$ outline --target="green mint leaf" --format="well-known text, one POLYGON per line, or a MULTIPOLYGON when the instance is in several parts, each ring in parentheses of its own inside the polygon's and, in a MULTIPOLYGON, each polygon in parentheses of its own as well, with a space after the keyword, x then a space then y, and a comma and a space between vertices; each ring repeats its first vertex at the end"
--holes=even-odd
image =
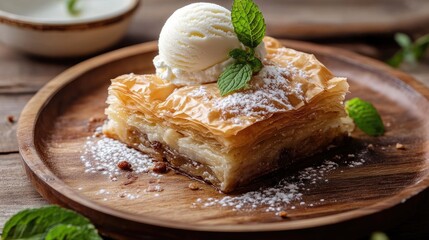
POLYGON ((429 34, 427 34, 417 39, 414 44, 414 53, 416 57, 416 59, 421 59, 424 55, 429 47, 429 34))
POLYGON ((389 240, 389 238, 385 233, 381 232, 373 232, 371 235, 370 240, 389 240))
POLYGON ((396 54, 389 59, 388 58, 387 63, 391 66, 395 68, 398 68, 404 60, 404 54, 403 50, 399 50, 396 54))
POLYGON ((396 33, 394 37, 397 43, 403 48, 407 48, 411 47, 412 43, 412 42, 409 36, 403 33, 396 33))
POLYGON ((67 0, 67 9, 70 14, 74 16, 76 16, 80 14, 81 10, 79 9, 77 9, 76 5, 78 1, 79 0, 67 0))
POLYGON ((244 50, 237 48, 235 49, 234 49, 229 52, 229 56, 237 60, 237 62, 244 63, 246 62, 248 57, 248 53, 244 50))
POLYGON ((226 68, 224 72, 220 76, 217 83, 221 96, 224 96, 228 94, 241 89, 246 88, 248 83, 252 76, 252 68, 249 64, 245 63, 234 63, 226 68))
POLYGON ((235 63, 227 67, 221 75, 219 76, 217 84, 221 95, 224 96, 235 91, 246 88, 253 74, 261 70, 263 66, 262 62, 255 57, 255 48, 261 43, 265 35, 266 27, 264 17, 256 4, 251 0, 234 0, 231 13, 231 17, 235 32, 239 40, 246 46, 246 50, 240 49, 234 49, 229 52, 229 56, 237 60, 235 63))
POLYGON ((58 224, 49 230, 44 237, 44 240, 102 240, 102 238, 98 235, 97 231, 92 225, 82 226, 77 226, 65 224, 58 224))
POLYGON ((40 208, 23 210, 12 217, 6 222, 3 231, 3 240, 41 239, 49 229, 59 224, 67 224, 75 226, 85 227, 92 226, 89 220, 75 212, 56 206, 49 206, 40 208))
POLYGON ((348 114, 353 120, 359 129, 360 129, 367 134, 371 136, 378 136, 383 135, 385 131, 383 123, 381 118, 379 114, 375 108, 372 104, 363 100, 359 98, 354 98, 349 100, 345 103, 345 107, 348 114))
POLYGON ((405 34, 401 33, 396 33, 395 38, 396 42, 403 48, 397 52, 394 56, 386 62, 393 67, 399 67, 403 61, 414 65, 423 57, 429 47, 429 34, 426 35, 419 38, 413 43, 410 37, 405 34))
POLYGON ((404 56, 404 61, 410 64, 415 65, 418 61, 418 60, 413 48, 409 49, 405 49, 403 50, 404 56))
POLYGON ((252 71, 253 73, 257 73, 258 72, 262 69, 263 65, 262 62, 257 58, 255 57, 249 61, 250 67, 251 65, 252 71))
POLYGON ((236 33, 238 38, 242 43, 248 47, 252 48, 256 48, 262 41, 262 40, 265 35, 266 27, 264 18, 261 12, 256 4, 251 0, 234 0, 231 13, 232 25, 233 23, 235 33, 236 33))

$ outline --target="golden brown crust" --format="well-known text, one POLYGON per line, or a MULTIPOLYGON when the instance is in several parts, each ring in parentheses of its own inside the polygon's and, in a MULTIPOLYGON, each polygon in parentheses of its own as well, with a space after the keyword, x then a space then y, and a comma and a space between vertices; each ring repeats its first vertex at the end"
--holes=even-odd
POLYGON ((230 192, 256 178, 273 171, 294 161, 321 151, 338 137, 346 135, 349 131, 343 101, 348 88, 347 79, 336 77, 312 55, 281 47, 277 40, 270 38, 265 38, 267 54, 263 69, 252 78, 247 89, 222 97, 215 82, 196 86, 178 87, 153 75, 123 75, 113 80, 109 89, 108 106, 106 110, 109 120, 104 127, 104 133, 140 150, 167 159, 171 166, 192 176, 200 178, 215 185, 223 191, 230 192), (158 147, 152 147, 155 142, 158 147))
POLYGON ((120 100, 125 107, 141 112, 147 121, 157 122, 164 121, 168 125, 187 131, 195 132, 203 136, 209 136, 229 148, 240 145, 248 144, 258 139, 249 136, 261 137, 265 132, 270 133, 275 122, 283 121, 282 126, 302 118, 304 114, 300 112, 304 105, 317 104, 318 97, 321 93, 330 94, 342 94, 342 100, 349 87, 345 78, 334 77, 331 72, 312 55, 281 47, 278 41, 267 36, 264 40, 267 47, 267 56, 264 62, 265 67, 258 75, 254 76, 248 89, 224 97, 220 96, 216 83, 211 83, 198 86, 192 86, 178 87, 159 78, 154 75, 123 75, 113 80, 109 92, 117 97, 109 102, 120 100), (271 119, 270 123, 257 124, 271 119))

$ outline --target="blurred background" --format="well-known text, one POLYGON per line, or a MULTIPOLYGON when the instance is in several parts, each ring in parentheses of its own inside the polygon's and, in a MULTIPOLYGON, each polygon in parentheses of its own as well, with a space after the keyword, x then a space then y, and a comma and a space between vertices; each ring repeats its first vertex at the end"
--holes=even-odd
MULTIPOLYGON (((264 0, 256 0, 265 16, 267 24, 267 33, 272 36, 302 39, 354 36, 365 34, 378 35, 391 34, 398 31, 412 32, 424 30, 429 24, 429 1, 425 0, 264 0)), ((144 5, 136 15, 137 23, 141 23, 141 26, 133 25, 132 30, 139 27, 147 30, 139 32, 143 38, 156 39, 162 24, 175 9, 190 3, 199 1, 175 0, 143 0, 144 5)), ((213 0, 213 2, 230 9, 232 4, 231 0, 213 0)))

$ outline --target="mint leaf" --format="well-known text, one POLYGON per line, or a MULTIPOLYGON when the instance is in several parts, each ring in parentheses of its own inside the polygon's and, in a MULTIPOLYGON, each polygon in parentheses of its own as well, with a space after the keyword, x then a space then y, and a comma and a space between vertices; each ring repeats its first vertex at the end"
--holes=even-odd
POLYGON ((422 58, 429 47, 429 34, 419 38, 413 43, 409 36, 406 35, 406 34, 400 33, 395 34, 395 39, 398 44, 402 49, 395 53, 396 54, 386 61, 387 63, 393 67, 399 67, 403 61, 411 64, 415 64, 422 58))
POLYGON ((49 230, 44 237, 44 240, 101 240, 101 238, 98 234, 96 229, 91 225, 83 226, 78 226, 63 224, 58 224, 49 230))
POLYGON ((48 206, 40 208, 23 210, 12 217, 6 222, 3 231, 3 240, 42 239, 48 230, 59 224, 67 224, 82 227, 90 227, 94 228, 88 219, 70 210, 64 209, 57 206, 48 206))
POLYGON ((252 69, 252 72, 255 73, 259 72, 262 68, 263 66, 262 62, 258 59, 259 58, 253 57, 254 58, 248 61, 248 62, 252 69))
POLYGON ((235 91, 246 87, 251 78, 252 74, 252 68, 249 64, 245 63, 234 63, 226 68, 224 72, 220 76, 217 83, 221 96, 224 96, 235 91))
POLYGON ((394 37, 397 43, 403 48, 410 48, 412 44, 410 37, 403 33, 396 33, 394 37))
POLYGON ((231 13, 232 25, 233 23, 235 33, 236 33, 239 40, 245 45, 251 48, 255 48, 261 43, 263 38, 265 35, 266 27, 264 18, 261 12, 258 7, 253 1, 249 0, 234 0, 231 13))
POLYGON ((229 56, 235 59, 239 62, 241 63, 245 63, 246 62, 248 57, 248 53, 244 50, 237 48, 235 49, 234 49, 229 52, 229 56))
POLYGON ((262 41, 265 35, 265 31, 266 29, 264 17, 256 4, 251 0, 234 0, 231 13, 231 17, 235 32, 239 40, 246 46, 245 50, 237 48, 230 51, 229 56, 237 60, 234 64, 227 67, 219 77, 217 83, 221 96, 224 96, 237 90, 247 87, 248 83, 251 79, 253 73, 256 73, 262 69, 263 65, 260 59, 255 57, 255 49, 262 41))
POLYGON ((256 58, 254 54, 255 54, 253 49, 246 49, 249 51, 247 51, 240 49, 236 48, 238 49, 233 49, 229 54, 232 58, 236 59, 238 63, 247 63, 251 66, 253 74, 258 72, 262 69, 263 65, 261 61, 257 58, 256 58))
POLYGON ((420 59, 422 58, 429 47, 429 34, 427 34, 417 39, 414 44, 414 53, 416 57, 416 59, 420 59))
POLYGON ((389 240, 389 238, 385 233, 381 232, 373 232, 371 235, 370 240, 389 240))
POLYGON ((354 98, 349 100, 345 103, 345 107, 348 114, 353 120, 359 129, 360 129, 367 134, 371 136, 378 136, 383 135, 385 131, 383 123, 381 118, 379 114, 375 108, 372 104, 363 100, 359 98, 354 98))
POLYGON ((76 8, 76 3, 77 5, 78 0, 67 0, 67 9, 70 14, 76 16, 80 14, 81 10, 76 8))
POLYGON ((391 66, 395 68, 399 67, 404 60, 404 54, 403 50, 399 50, 396 54, 389 59, 388 58, 387 63, 391 66))

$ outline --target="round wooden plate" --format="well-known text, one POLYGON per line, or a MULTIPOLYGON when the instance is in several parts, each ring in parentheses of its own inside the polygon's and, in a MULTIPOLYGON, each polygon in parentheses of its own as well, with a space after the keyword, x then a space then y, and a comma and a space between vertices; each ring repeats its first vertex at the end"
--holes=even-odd
MULTIPOLYGON (((135 239, 151 236, 182 239, 246 239, 281 238, 285 237, 319 239, 324 237, 349 239, 367 234, 371 231, 392 226, 412 215, 421 198, 418 194, 429 185, 429 123, 426 118, 429 111, 429 91, 411 77, 403 73, 393 70, 382 63, 342 50, 294 41, 283 41, 286 46, 314 54, 337 75, 348 77, 351 88, 347 98, 358 96, 370 101, 379 109, 387 128, 385 136, 374 138, 355 130, 352 140, 340 149, 335 161, 340 165, 325 175, 326 180, 309 186, 299 202, 293 202, 284 206, 288 214, 288 218, 281 218, 261 207, 252 210, 236 211, 227 207, 191 207, 197 198, 219 198, 224 195, 207 185, 199 183, 201 190, 193 191, 187 187, 192 180, 171 171, 161 178, 164 192, 146 194, 136 199, 120 197, 123 192, 137 193, 148 187, 153 177, 149 174, 140 174, 135 182, 128 184, 124 175, 117 181, 111 181, 107 176, 97 173, 87 173, 80 159, 87 137, 92 135, 96 124, 90 118, 103 118, 109 80, 121 74, 132 72, 139 73, 154 73, 152 59, 157 53, 157 43, 153 42, 129 47, 99 56, 72 67, 47 84, 28 104, 21 115, 18 132, 19 147, 27 174, 40 194, 49 201, 75 210, 90 218, 104 234, 113 237, 135 239), (351 158, 356 156, 365 163, 350 166, 351 158), (402 150, 395 147, 396 143, 402 143, 406 149, 402 150), (100 195, 100 190, 111 193, 100 195)), ((323 159, 329 156, 321 155, 317 157, 323 159)))

